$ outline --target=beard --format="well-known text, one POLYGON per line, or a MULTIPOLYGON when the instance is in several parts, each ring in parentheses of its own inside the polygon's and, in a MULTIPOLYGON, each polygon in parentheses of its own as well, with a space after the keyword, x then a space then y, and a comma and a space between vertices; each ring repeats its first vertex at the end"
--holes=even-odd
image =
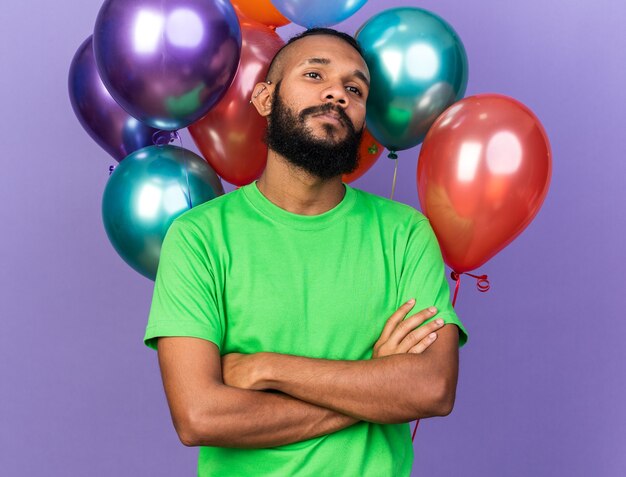
POLYGON ((272 108, 265 137, 265 142, 269 148, 282 156, 291 164, 305 171, 313 176, 326 180, 336 176, 353 172, 358 166, 360 142, 363 130, 357 132, 352 122, 343 109, 330 103, 304 109, 298 114, 290 110, 280 97, 280 82, 278 82, 272 96, 272 108), (345 130, 345 137, 341 139, 335 139, 340 132, 335 124, 324 124, 323 128, 326 134, 325 138, 315 137, 311 128, 306 125, 306 117, 332 112, 337 114, 345 130))

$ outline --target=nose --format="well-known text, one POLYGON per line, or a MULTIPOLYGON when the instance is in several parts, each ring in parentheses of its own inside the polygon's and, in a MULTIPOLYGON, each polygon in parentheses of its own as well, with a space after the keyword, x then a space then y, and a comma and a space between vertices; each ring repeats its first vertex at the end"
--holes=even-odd
POLYGON ((343 84, 332 84, 322 92, 324 102, 332 102, 339 106, 343 107, 344 109, 348 106, 349 102, 348 96, 343 84))

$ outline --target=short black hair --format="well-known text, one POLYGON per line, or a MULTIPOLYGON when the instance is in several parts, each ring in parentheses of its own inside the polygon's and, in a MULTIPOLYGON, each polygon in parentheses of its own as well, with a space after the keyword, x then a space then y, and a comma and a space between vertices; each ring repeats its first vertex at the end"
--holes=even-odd
POLYGON ((267 81, 271 77, 277 63, 277 60, 285 49, 297 41, 307 37, 319 35, 333 36, 342 40, 347 43, 352 47, 363 57, 363 52, 360 46, 354 37, 346 33, 334 29, 328 28, 317 27, 315 28, 308 29, 290 38, 285 45, 282 46, 275 55, 269 66, 266 78, 267 81))

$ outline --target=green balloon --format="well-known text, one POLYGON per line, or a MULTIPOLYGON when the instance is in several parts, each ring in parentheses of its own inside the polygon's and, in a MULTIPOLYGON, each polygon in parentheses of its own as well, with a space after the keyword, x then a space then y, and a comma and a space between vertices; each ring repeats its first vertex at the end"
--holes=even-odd
POLYGON ((367 127, 374 137, 391 151, 408 149, 422 142, 428 130, 438 116, 452 104, 462 98, 466 90, 468 75, 468 67, 465 49, 459 37, 450 25, 440 17, 426 10, 410 7, 402 7, 384 11, 369 19, 359 30, 356 35, 371 74, 371 85, 367 105, 367 127))
POLYGON ((102 213, 105 230, 112 245, 124 261, 134 269, 148 278, 155 280, 162 242, 168 229, 174 219, 192 207, 203 203, 224 193, 220 180, 205 160, 191 151, 176 146, 167 145, 146 147, 134 152, 121 161, 108 180, 103 196, 102 213))

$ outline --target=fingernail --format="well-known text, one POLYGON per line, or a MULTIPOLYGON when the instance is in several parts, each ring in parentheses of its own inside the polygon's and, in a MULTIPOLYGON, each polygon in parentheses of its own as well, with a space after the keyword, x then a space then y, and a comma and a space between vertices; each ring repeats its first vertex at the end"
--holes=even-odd
POLYGON ((436 339, 437 336, 436 333, 431 333, 429 336, 430 339, 432 340, 436 339))
POLYGON ((434 307, 430 307, 428 308, 429 312, 434 313, 436 313, 437 309, 434 307))
POLYGON ((436 322, 437 325, 442 326, 444 322, 442 319, 437 319, 436 322))
POLYGON ((412 298, 406 302, 408 303, 406 304, 413 305, 415 303, 415 299, 413 298, 412 298))

